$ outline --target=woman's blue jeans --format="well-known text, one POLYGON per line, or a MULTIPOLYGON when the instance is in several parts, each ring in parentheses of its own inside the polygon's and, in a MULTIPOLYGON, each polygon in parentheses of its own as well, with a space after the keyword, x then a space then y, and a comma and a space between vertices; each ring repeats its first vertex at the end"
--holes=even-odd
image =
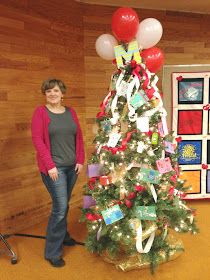
POLYGON ((68 203, 71 197, 72 191, 78 176, 75 171, 75 166, 68 167, 58 167, 58 178, 55 182, 47 175, 41 173, 42 179, 52 199, 52 211, 48 223, 46 237, 45 254, 45 258, 54 260, 58 259, 62 257, 63 241, 68 240, 70 236, 67 230, 67 216, 69 208, 68 203))

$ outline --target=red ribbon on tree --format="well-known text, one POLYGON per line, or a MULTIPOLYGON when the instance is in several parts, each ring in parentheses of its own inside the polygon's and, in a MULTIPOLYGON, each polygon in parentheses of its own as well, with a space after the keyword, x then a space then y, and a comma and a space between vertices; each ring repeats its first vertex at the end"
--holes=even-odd
POLYGON ((97 113, 96 118, 100 118, 107 115, 105 112, 105 109, 107 105, 109 100, 111 97, 112 96, 117 93, 115 92, 117 91, 113 90, 109 92, 109 93, 104 100, 100 105, 101 112, 97 113))
POLYGON ((151 89, 145 89, 145 91, 147 95, 147 96, 150 100, 152 98, 155 91, 155 89, 153 88, 149 88, 151 89))
POLYGON ((90 190, 94 190, 94 185, 92 185, 96 183, 96 178, 94 177, 92 178, 90 178, 88 182, 88 185, 90 190))
POLYGON ((139 71, 141 70, 141 66, 140 65, 136 65, 134 69, 132 70, 132 74, 138 77, 139 81, 141 77, 139 71))
POLYGON ((130 139, 132 134, 136 132, 138 130, 134 130, 132 131, 127 133, 126 137, 123 140, 122 138, 122 142, 121 146, 112 148, 113 147, 102 146, 102 149, 104 149, 112 152, 112 154, 116 154, 118 150, 119 151, 123 151, 126 150, 127 146, 127 143, 130 139))
POLYGON ((144 83, 143 81, 142 87, 145 91, 146 90, 149 84, 149 78, 147 73, 143 67, 137 64, 136 64, 133 62, 131 66, 133 68, 132 73, 133 75, 138 77, 139 81, 142 77, 142 80, 144 77, 144 83), (141 72, 142 75, 140 75, 140 70, 141 72))

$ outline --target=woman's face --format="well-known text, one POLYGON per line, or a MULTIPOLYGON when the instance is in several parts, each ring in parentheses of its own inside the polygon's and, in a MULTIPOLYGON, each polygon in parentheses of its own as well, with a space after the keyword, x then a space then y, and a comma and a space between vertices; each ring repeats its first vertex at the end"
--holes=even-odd
POLYGON ((56 85, 54 88, 46 90, 45 92, 46 98, 46 102, 51 105, 57 105, 61 104, 61 99, 63 96, 63 94, 58 86, 56 85))

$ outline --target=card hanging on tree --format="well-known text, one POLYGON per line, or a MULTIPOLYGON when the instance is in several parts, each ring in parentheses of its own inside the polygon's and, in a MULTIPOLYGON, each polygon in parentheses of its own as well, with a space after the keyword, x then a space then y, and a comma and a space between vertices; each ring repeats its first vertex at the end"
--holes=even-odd
POLYGON ((137 125, 137 129, 138 129, 142 132, 148 132, 149 130, 149 117, 139 117, 139 119, 138 117, 136 121, 137 125))
POLYGON ((104 220, 107 226, 108 225, 109 225, 123 218, 124 217, 122 212, 119 206, 120 205, 116 205, 108 209, 101 212, 104 220))
POLYGON ((139 108, 141 106, 145 104, 148 100, 148 99, 143 90, 140 91, 135 93, 132 97, 130 101, 130 103, 135 110, 139 108))
POLYGON ((162 174, 167 173, 173 170, 172 165, 171 167, 171 162, 169 157, 166 157, 168 158, 158 160, 156 161, 157 167, 160 173, 162 174))
POLYGON ((175 149, 176 145, 171 142, 167 141, 164 141, 165 149, 165 151, 171 154, 174 154, 175 153, 175 149))
POLYGON ((163 126, 162 122, 159 122, 158 125, 158 131, 161 137, 164 137, 165 136, 163 128, 163 126))
POLYGON ((160 179, 160 174, 157 170, 142 168, 141 171, 142 176, 141 180, 147 182, 151 183, 158 184, 160 179))
POLYGON ((121 137, 121 134, 119 133, 111 133, 109 137, 109 140, 107 144, 108 147, 115 147, 116 146, 118 142, 121 137))
POLYGON ((136 209, 136 216, 141 220, 156 220, 157 216, 156 215, 156 207, 154 206, 137 206, 136 209))
POLYGON ((127 96, 128 88, 130 84, 127 82, 123 80, 122 80, 117 91, 117 95, 119 96, 123 96, 125 97, 127 96))
POLYGON ((101 122, 101 126, 104 132, 109 133, 107 132, 111 132, 112 128, 112 126, 110 120, 106 120, 101 122))

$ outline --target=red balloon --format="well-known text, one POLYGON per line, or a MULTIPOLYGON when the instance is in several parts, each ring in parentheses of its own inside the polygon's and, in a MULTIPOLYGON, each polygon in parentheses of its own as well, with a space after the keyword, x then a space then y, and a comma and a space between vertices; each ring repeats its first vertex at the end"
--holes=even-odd
POLYGON ((132 40, 135 36, 137 32, 139 24, 139 19, 137 13, 131 8, 125 7, 121 7, 115 11, 112 17, 112 29, 113 33, 117 39, 121 41, 128 42, 132 40))
POLYGON ((153 47, 148 49, 143 50, 140 54, 142 58, 143 58, 147 68, 148 68, 150 72, 156 73, 159 69, 160 70, 164 62, 164 55, 162 51, 158 48, 157 47, 153 47))

